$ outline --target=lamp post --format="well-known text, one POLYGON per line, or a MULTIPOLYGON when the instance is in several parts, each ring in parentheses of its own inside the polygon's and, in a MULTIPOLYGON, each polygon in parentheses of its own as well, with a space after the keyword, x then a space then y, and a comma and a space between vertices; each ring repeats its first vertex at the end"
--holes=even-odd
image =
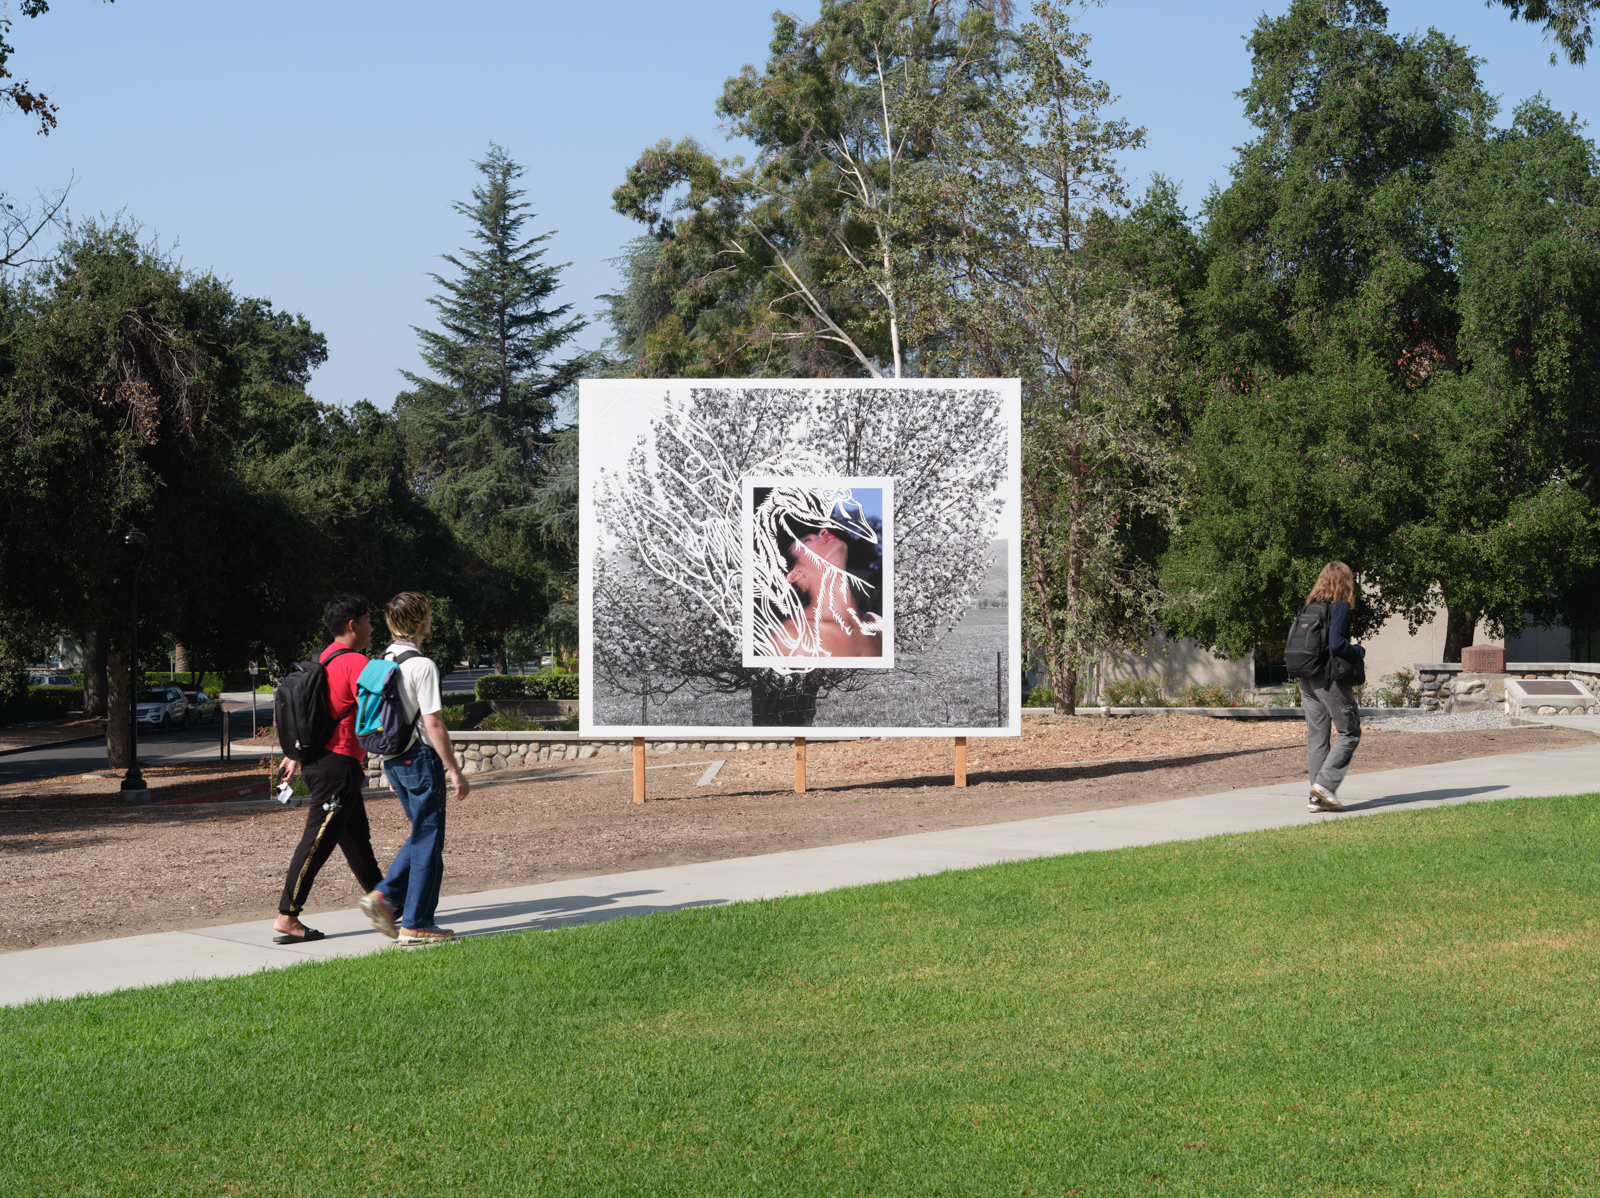
POLYGON ((127 773, 120 785, 120 799, 126 802, 143 802, 149 799, 148 787, 140 772, 138 758, 137 715, 137 697, 142 679, 139 675, 138 622, 137 584, 148 549, 148 536, 137 529, 132 529, 123 538, 124 545, 138 549, 139 555, 132 581, 132 624, 131 647, 128 675, 129 690, 128 707, 130 762, 127 773))

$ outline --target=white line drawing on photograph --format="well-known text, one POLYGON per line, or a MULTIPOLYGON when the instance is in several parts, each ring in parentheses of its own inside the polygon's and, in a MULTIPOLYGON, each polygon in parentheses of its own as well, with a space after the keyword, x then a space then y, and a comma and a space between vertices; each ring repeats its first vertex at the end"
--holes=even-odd
POLYGON ((1020 388, 1016 380, 626 380, 583 380, 579 407, 585 447, 580 462, 579 630, 581 674, 580 729, 587 734, 738 740, 742 730, 782 728, 817 735, 1015 735, 1020 733, 1020 388), (883 555, 881 568, 868 552, 875 540, 883 555))
POLYGON ((891 669, 894 664, 893 621, 893 479, 880 478, 759 477, 743 480, 745 544, 743 624, 743 665, 781 670, 815 666, 891 669))

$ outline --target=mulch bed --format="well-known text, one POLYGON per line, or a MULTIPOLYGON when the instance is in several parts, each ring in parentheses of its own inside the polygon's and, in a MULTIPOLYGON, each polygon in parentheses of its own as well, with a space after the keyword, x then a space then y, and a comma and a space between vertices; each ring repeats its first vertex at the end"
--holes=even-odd
POLYGON ((0 727, 0 750, 32 747, 92 736, 104 736, 106 721, 104 717, 79 717, 68 719, 27 724, 17 724, 0 727))
MULTIPOLYGON (((971 740, 967 789, 951 786, 952 750, 949 740, 856 741, 808 746, 808 793, 795 795, 790 751, 652 754, 650 765, 677 765, 648 773, 649 803, 634 805, 627 759, 604 757, 476 778, 495 782, 450 805, 444 892, 447 896, 495 888, 1142 803, 1305 779, 1304 726, 1291 720, 1241 724, 1195 716, 1154 716, 1129 719, 1046 717, 1026 721, 1024 738, 971 740), (726 760, 713 786, 696 786, 706 760, 726 760)), ((0 897, 9 916, 0 934, 0 951, 260 918, 264 936, 305 811, 257 801, 201 806, 118 808, 99 784, 63 779, 0 796, 0 897)), ((1538 728, 1415 735, 1368 730, 1352 773, 1590 744, 1595 737, 1574 729, 1538 728)), ((159 787, 217 787, 217 778, 259 778, 262 764, 163 766, 159 787)), ((380 863, 388 861, 409 830, 396 801, 375 797, 367 801, 380 863)), ((319 877, 309 913, 352 906, 359 892, 337 853, 319 877)))

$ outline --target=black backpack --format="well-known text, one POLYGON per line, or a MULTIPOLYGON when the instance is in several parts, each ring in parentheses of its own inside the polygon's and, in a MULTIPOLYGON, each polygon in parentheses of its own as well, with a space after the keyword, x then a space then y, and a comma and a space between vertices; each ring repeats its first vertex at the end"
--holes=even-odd
POLYGON ((321 757, 340 720, 348 711, 336 716, 332 713, 328 680, 325 665, 353 649, 342 647, 327 657, 327 662, 309 661, 295 663, 276 689, 274 700, 274 715, 281 751, 285 757, 304 764, 321 757))
POLYGON ((1308 603, 1290 624, 1283 657, 1289 678, 1300 678, 1326 675, 1329 667, 1328 630, 1331 608, 1325 603, 1308 603))

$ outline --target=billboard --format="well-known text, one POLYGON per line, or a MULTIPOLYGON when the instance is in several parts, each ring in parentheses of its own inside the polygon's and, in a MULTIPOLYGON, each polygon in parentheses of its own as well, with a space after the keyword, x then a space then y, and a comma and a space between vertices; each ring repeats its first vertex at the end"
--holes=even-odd
POLYGON ((1020 733, 1020 389, 1016 380, 629 380, 584 380, 580 386, 580 608, 581 732, 588 736, 729 739, 773 735, 1015 735, 1020 733))

